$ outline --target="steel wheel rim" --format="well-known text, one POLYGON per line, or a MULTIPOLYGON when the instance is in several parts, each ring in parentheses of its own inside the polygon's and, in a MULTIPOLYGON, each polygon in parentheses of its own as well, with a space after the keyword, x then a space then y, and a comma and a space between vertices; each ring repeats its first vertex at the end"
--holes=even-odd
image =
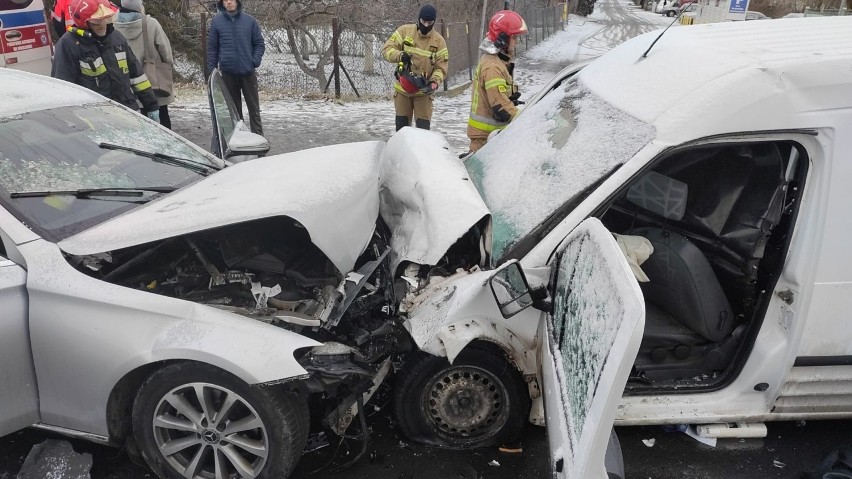
POLYGON ((464 366, 452 366, 431 377, 424 390, 423 403, 424 412, 433 428, 442 436, 454 440, 463 440, 472 442, 493 437, 506 425, 510 412, 509 396, 506 387, 494 374, 483 368, 468 365, 464 366))
POLYGON ((187 479, 205 479, 256 478, 264 468, 269 454, 269 437, 266 427, 255 409, 243 398, 229 389, 209 383, 188 383, 173 389, 161 398, 156 408, 152 422, 155 443, 159 451, 171 467, 187 479))

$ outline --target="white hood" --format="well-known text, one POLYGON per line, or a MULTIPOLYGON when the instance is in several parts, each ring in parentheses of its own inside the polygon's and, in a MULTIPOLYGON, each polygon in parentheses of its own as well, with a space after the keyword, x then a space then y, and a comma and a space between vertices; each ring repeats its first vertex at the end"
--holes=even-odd
MULTIPOLYGON (((392 231, 391 272, 404 260, 420 264, 436 265, 456 241, 484 218, 490 217, 490 213, 472 182, 463 164, 452 151, 444 137, 429 131, 407 127, 401 130, 389 140, 384 155, 382 180, 381 215, 392 231)), ((484 246, 490 254, 490 241, 486 241, 484 246)))
POLYGON ((460 160, 452 154, 446 140, 438 134, 412 128, 405 128, 390 139, 386 148, 384 142, 363 142, 322 147, 248 161, 228 167, 202 180, 61 241, 58 245, 65 252, 75 255, 102 253, 229 225, 278 216, 289 216, 305 227, 312 241, 342 273, 352 271, 357 259, 369 244, 379 215, 381 194, 381 214, 392 232, 390 257, 393 271, 402 260, 435 265, 456 241, 489 214, 460 160))
POLYGON ((351 271, 357 259, 371 239, 379 209, 379 180, 381 156, 385 144, 381 142, 364 142, 323 147, 253 160, 228 167, 198 182, 61 241, 58 246, 65 252, 76 255, 101 253, 228 225, 277 216, 289 216, 305 227, 314 243, 342 273, 351 271))

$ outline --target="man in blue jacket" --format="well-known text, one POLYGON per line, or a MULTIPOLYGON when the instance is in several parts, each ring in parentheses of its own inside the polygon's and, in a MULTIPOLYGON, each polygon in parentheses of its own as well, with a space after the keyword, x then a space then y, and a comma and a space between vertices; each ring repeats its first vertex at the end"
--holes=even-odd
POLYGON ((219 14, 214 17, 209 33, 207 49, 207 65, 209 73, 218 67, 228 91, 234 100, 241 118, 242 114, 241 92, 244 97, 249 112, 251 132, 262 135, 257 77, 255 71, 260 65, 265 49, 265 45, 260 28, 255 18, 242 11, 242 2, 238 0, 219 0, 217 6, 219 14))

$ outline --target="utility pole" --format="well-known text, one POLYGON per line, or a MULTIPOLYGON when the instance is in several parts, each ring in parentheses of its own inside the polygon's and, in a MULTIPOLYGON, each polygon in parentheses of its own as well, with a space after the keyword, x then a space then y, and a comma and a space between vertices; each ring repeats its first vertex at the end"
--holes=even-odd
POLYGON ((841 0, 840 7, 838 13, 838 15, 845 15, 844 11, 847 7, 847 1, 845 0, 841 0))
POLYGON ((480 40, 484 38, 485 34, 486 16, 487 10, 488 0, 483 0, 482 13, 481 17, 481 21, 480 36, 479 35, 480 40))

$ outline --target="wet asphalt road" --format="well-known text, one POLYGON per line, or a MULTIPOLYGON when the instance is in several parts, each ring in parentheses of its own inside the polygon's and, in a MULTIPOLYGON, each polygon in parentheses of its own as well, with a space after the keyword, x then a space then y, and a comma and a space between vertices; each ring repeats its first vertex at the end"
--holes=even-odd
MULTIPOLYGON (((707 479, 800 478, 803 471, 813 468, 831 451, 840 446, 852 444, 849 432, 852 421, 810 421, 804 424, 789 422, 768 424, 769 436, 763 439, 721 440, 715 449, 702 445, 682 433, 668 432, 658 426, 617 428, 623 449, 628 479, 707 479), (642 439, 656 439, 652 448, 643 445, 642 439)), ((466 451, 447 451, 408 443, 400 438, 387 412, 382 410, 370 417, 372 434, 368 452, 359 463, 343 472, 331 472, 330 468, 315 472, 329 463, 334 446, 330 445, 305 455, 293 475, 293 479, 325 478, 368 479, 384 478, 403 479, 528 479, 549 477, 545 431, 541 428, 529 426, 520 442, 524 452, 513 454, 501 453, 495 448, 466 451)), ((90 475, 94 479, 149 479, 155 477, 144 468, 132 465, 122 451, 79 441, 72 441, 76 451, 90 453, 95 461, 90 475)), ((0 479, 13 479, 31 447, 51 436, 35 430, 27 430, 0 439, 0 479)), ((356 452, 357 445, 353 443, 350 453, 345 445, 338 450, 337 462, 344 462, 356 452)))

